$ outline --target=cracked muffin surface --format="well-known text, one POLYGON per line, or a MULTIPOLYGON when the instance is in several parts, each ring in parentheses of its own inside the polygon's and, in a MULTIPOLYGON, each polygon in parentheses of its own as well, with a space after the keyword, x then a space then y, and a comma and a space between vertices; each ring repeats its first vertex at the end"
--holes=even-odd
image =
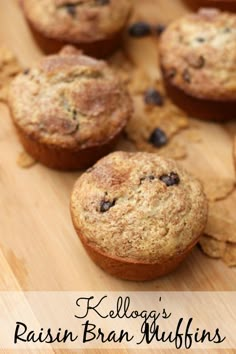
POLYGON ((151 263, 168 261, 172 258, 182 254, 196 243, 206 224, 207 216, 207 202, 200 182, 191 176, 172 160, 159 157, 155 154, 140 152, 136 153, 120 152, 114 152, 101 160, 79 178, 74 188, 71 199, 71 212, 74 225, 79 235, 94 248, 112 257, 138 262, 151 263))
POLYGON ((173 22, 166 30, 162 36, 160 48, 161 56, 161 63, 165 76, 170 83, 190 95, 197 98, 204 99, 224 101, 232 101, 236 100, 236 15, 232 13, 222 12, 219 10, 210 8, 206 9, 202 8, 195 14, 189 14, 173 22))
POLYGON ((131 6, 130 0, 80 0, 24 0, 23 4, 24 12, 27 18, 33 26, 47 37, 72 42, 91 42, 100 40, 111 37, 114 33, 118 32, 122 29, 126 22, 130 12, 131 6))
POLYGON ((14 122, 26 135, 41 143, 51 146, 74 150, 79 150, 103 144, 110 141, 122 131, 132 112, 132 102, 126 90, 104 61, 99 61, 83 55, 72 47, 67 46, 59 55, 54 55, 42 58, 36 66, 19 75, 11 85, 9 96, 9 104, 14 122))

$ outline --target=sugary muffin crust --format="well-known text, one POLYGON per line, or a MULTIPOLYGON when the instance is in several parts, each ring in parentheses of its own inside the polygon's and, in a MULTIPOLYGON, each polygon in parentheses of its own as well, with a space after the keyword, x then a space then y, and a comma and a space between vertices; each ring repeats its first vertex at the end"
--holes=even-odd
POLYGON ((110 141, 123 129, 132 112, 132 105, 131 100, 125 89, 105 62, 96 60, 81 54, 67 46, 61 54, 45 57, 35 66, 17 77, 11 87, 9 95, 9 104, 13 119, 18 128, 31 138, 50 147, 69 149, 76 151, 100 145, 110 141))
POLYGON ((101 160, 78 179, 71 197, 71 212, 74 225, 83 242, 90 245, 95 249, 114 258, 135 263, 158 263, 166 262, 185 253, 196 243, 205 226, 207 217, 207 202, 200 183, 191 176, 172 160, 164 159, 154 154, 139 152, 141 153, 114 152, 101 160))
POLYGON ((72 0, 24 0, 23 5, 24 11, 26 16, 29 21, 39 32, 43 33, 46 37, 68 41, 71 43, 84 42, 89 42, 98 41, 111 36, 115 33, 120 31, 127 19, 130 12, 131 6, 130 0, 72 0))
POLYGON ((166 77, 172 84, 186 93, 195 97, 205 99, 223 101, 236 100, 236 15, 232 13, 222 12, 216 9, 200 9, 198 13, 185 16, 172 23, 162 35, 161 44, 161 64, 166 77))

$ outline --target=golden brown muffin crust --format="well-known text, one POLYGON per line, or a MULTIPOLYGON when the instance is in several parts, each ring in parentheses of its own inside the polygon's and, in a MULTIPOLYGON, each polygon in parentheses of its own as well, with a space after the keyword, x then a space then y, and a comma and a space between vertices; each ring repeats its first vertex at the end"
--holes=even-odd
POLYGON ((76 43, 79 42, 91 42, 100 40, 110 37, 121 30, 127 20, 131 8, 131 4, 130 0, 72 0, 24 0, 23 6, 26 17, 33 26, 47 37, 76 43))
POLYGON ((222 12, 216 9, 200 9, 198 13, 194 14, 189 14, 172 23, 162 35, 161 44, 161 62, 165 75, 172 84, 186 93, 195 97, 204 99, 225 101, 236 99, 236 15, 232 13, 222 12))
POLYGON ((78 179, 73 191, 71 201, 71 207, 72 217, 75 227, 81 238, 94 248, 112 257, 118 257, 122 259, 152 263, 168 260, 183 253, 194 244, 205 227, 207 216, 207 202, 200 183, 173 161, 159 157, 155 154, 141 152, 137 153, 115 152, 102 159, 78 179), (178 174, 179 182, 168 187, 162 176, 168 176, 172 173, 178 174))
POLYGON ((132 102, 126 90, 105 62, 96 60, 73 51, 72 47, 66 47, 60 54, 45 57, 33 68, 18 76, 14 81, 10 89, 9 102, 13 118, 18 127, 35 140, 52 146, 78 150, 107 143, 124 128, 132 112, 132 102))

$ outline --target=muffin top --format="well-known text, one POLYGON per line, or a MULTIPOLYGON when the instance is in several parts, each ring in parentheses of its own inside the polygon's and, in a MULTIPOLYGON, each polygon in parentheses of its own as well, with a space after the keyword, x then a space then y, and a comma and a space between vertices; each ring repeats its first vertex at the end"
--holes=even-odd
POLYGON ((132 103, 129 95, 123 85, 104 61, 99 61, 83 55, 72 47, 64 47, 60 54, 42 58, 35 67, 27 70, 16 78, 11 85, 9 95, 9 104, 13 119, 17 125, 21 129, 28 135, 40 142, 56 146, 77 150, 96 146, 107 143, 123 129, 132 112, 132 103))
POLYGON ((188 94, 201 99, 218 100, 224 101, 236 99, 236 15, 214 9, 200 9, 198 13, 185 16, 172 23, 162 35, 161 44, 161 63, 165 74, 168 80, 175 86, 181 89, 188 94))
POLYGON ((23 6, 26 17, 35 28, 46 36, 51 38, 73 42, 91 42, 105 39, 110 37, 115 33, 121 30, 126 22, 130 12, 131 6, 130 0, 80 0, 24 0, 23 6))
POLYGON ((200 182, 191 176, 172 160, 159 157, 155 154, 142 152, 135 153, 121 152, 114 152, 101 160, 79 178, 74 188, 71 199, 71 211, 74 224, 79 233, 89 244, 110 256, 151 263, 159 261, 164 261, 187 250, 189 246, 196 242, 206 223, 207 213, 207 203, 200 182))

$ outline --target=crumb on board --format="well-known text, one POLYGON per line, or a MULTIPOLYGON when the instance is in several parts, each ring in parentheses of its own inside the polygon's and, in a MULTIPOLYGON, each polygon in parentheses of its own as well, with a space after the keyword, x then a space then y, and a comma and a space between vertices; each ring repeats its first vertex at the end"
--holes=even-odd
POLYGON ((185 138, 191 143, 198 143, 202 142, 202 138, 200 134, 199 129, 195 128, 188 127, 190 128, 183 133, 184 138, 185 138))
POLYGON ((236 244, 231 243, 227 243, 226 248, 226 250, 223 257, 223 261, 230 267, 235 267, 236 265, 236 244))
POLYGON ((175 140, 175 136, 182 130, 188 128, 188 120, 185 114, 175 106, 166 98, 163 106, 156 106, 146 109, 145 104, 143 101, 143 97, 134 97, 135 107, 135 111, 125 130, 127 135, 127 139, 133 142, 139 152, 140 151, 155 152, 163 156, 167 156, 176 159, 180 159, 185 158, 187 154, 187 150, 184 143, 180 143, 175 140), (160 129, 166 134, 168 141, 166 145, 160 148, 157 148, 150 143, 150 137, 152 133, 156 128, 160 129))
POLYGON ((167 95, 165 89, 161 74, 152 76, 148 75, 144 70, 136 66, 120 51, 113 56, 110 60, 111 67, 115 70, 127 87, 134 101, 135 111, 125 130, 126 137, 135 147, 137 151, 142 151, 153 152, 176 159, 184 159, 187 155, 187 150, 185 142, 177 142, 175 136, 181 131, 189 127, 189 121, 187 115, 175 105, 172 102, 167 95), (150 144, 150 137, 153 132, 157 128, 161 129, 165 134, 167 138, 167 143, 164 147, 158 148, 150 144), (149 90, 156 91, 160 96, 162 104, 150 105, 145 102, 145 94, 149 90))
POLYGON ((205 236, 202 236, 199 242, 201 248, 205 254, 212 258, 222 258, 226 249, 226 242, 216 240, 211 237, 207 236, 203 235, 205 236))
POLYGON ((213 202, 215 203, 209 202, 208 218, 208 222, 205 230, 205 234, 214 238, 217 240, 221 241, 236 242, 236 227, 235 218, 231 214, 229 209, 224 207, 221 202, 213 202))
POLYGON ((22 151, 18 156, 17 161, 17 165, 22 168, 29 168, 36 164, 36 160, 34 159, 24 151, 22 151))
POLYGON ((17 59, 10 49, 5 46, 6 45, 0 44, 0 101, 6 102, 7 100, 8 91, 9 85, 14 77, 19 73, 22 69, 17 59))
POLYGON ((226 198, 234 191, 235 187, 235 179, 233 178, 226 178, 212 177, 203 181, 204 187, 205 192, 208 199, 211 202, 222 200, 226 198))
POLYGON ((225 264, 230 267, 232 267, 236 266, 236 244, 234 243, 216 240, 211 237, 205 235, 203 236, 202 236, 199 242, 200 247, 204 253, 208 256, 212 258, 218 259, 222 259, 225 264))

